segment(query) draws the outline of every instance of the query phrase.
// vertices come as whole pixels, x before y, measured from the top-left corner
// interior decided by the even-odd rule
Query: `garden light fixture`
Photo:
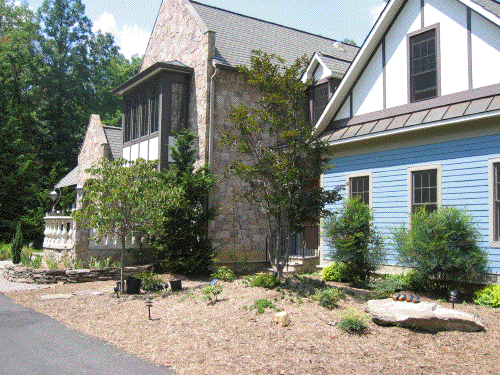
[[[56,189],[60,190],[58,188],[54,188],[54,189],[49,195],[51,200],[54,204],[52,209],[52,213],[56,212],[55,211],[55,207],[59,201],[60,197],[60,191],[58,192],[57,193]]]
[[[458,300],[458,291],[454,290],[450,291],[450,302],[452,302],[452,307],[454,310],[454,305]]]
[[[152,297],[148,297],[145,299],[145,303],[148,308],[148,312],[149,320],[153,320],[151,318],[151,315],[150,310],[153,304],[153,302],[151,298]]]

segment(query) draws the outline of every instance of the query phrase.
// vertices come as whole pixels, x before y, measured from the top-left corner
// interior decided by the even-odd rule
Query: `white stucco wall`
[[[158,154],[159,146],[159,139],[160,138],[156,137],[149,140],[149,160],[159,160],[159,152]]]
[[[139,145],[139,157],[144,159],[149,160],[149,151],[148,149],[149,145],[149,141],[147,140],[142,142]]]
[[[472,14],[472,59],[473,87],[476,88],[486,86],[495,83],[500,83],[500,28],[496,25],[474,12]]]
[[[134,161],[138,159],[139,155],[139,144],[133,144],[131,147],[130,161]]]
[[[382,49],[380,45],[362,75],[361,78],[353,89],[353,108],[354,116],[360,115],[383,109],[383,87],[382,58]]]
[[[339,120],[349,118],[350,116],[350,95],[349,95],[340,110],[335,119],[335,120]]]

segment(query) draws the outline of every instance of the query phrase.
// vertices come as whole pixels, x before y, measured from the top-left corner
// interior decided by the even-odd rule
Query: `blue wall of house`
[[[334,168],[324,175],[324,186],[328,189],[341,185],[345,186],[347,174],[365,171],[371,171],[373,175],[373,197],[374,225],[383,236],[388,254],[387,264],[396,264],[396,255],[392,245],[391,230],[408,222],[408,185],[407,168],[417,166],[431,164],[441,164],[442,172],[442,205],[462,207],[473,217],[481,235],[479,245],[489,252],[489,265],[491,272],[500,274],[500,248],[489,248],[489,216],[488,159],[500,156],[500,134],[454,141],[383,151],[333,159]],[[331,249],[325,240],[324,251],[324,258],[327,259]],[[335,210],[335,205],[330,205],[328,209]]]

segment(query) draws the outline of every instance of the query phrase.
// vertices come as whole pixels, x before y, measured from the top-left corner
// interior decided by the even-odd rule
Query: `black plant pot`
[[[129,276],[126,280],[126,293],[129,294],[140,294],[140,290],[142,282],[142,280],[134,277]]]
[[[172,292],[174,292],[182,290],[181,281],[180,279],[176,280],[171,280],[170,283],[170,287]]]

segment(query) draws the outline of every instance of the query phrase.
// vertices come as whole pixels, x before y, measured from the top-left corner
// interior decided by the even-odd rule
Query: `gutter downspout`
[[[212,64],[215,70],[213,74],[210,79],[210,108],[209,119],[208,152],[208,164],[211,171],[212,171],[212,161],[213,153],[212,149],[213,137],[213,128],[214,116],[215,94],[215,89],[214,80],[219,71],[216,60],[212,59]]]

